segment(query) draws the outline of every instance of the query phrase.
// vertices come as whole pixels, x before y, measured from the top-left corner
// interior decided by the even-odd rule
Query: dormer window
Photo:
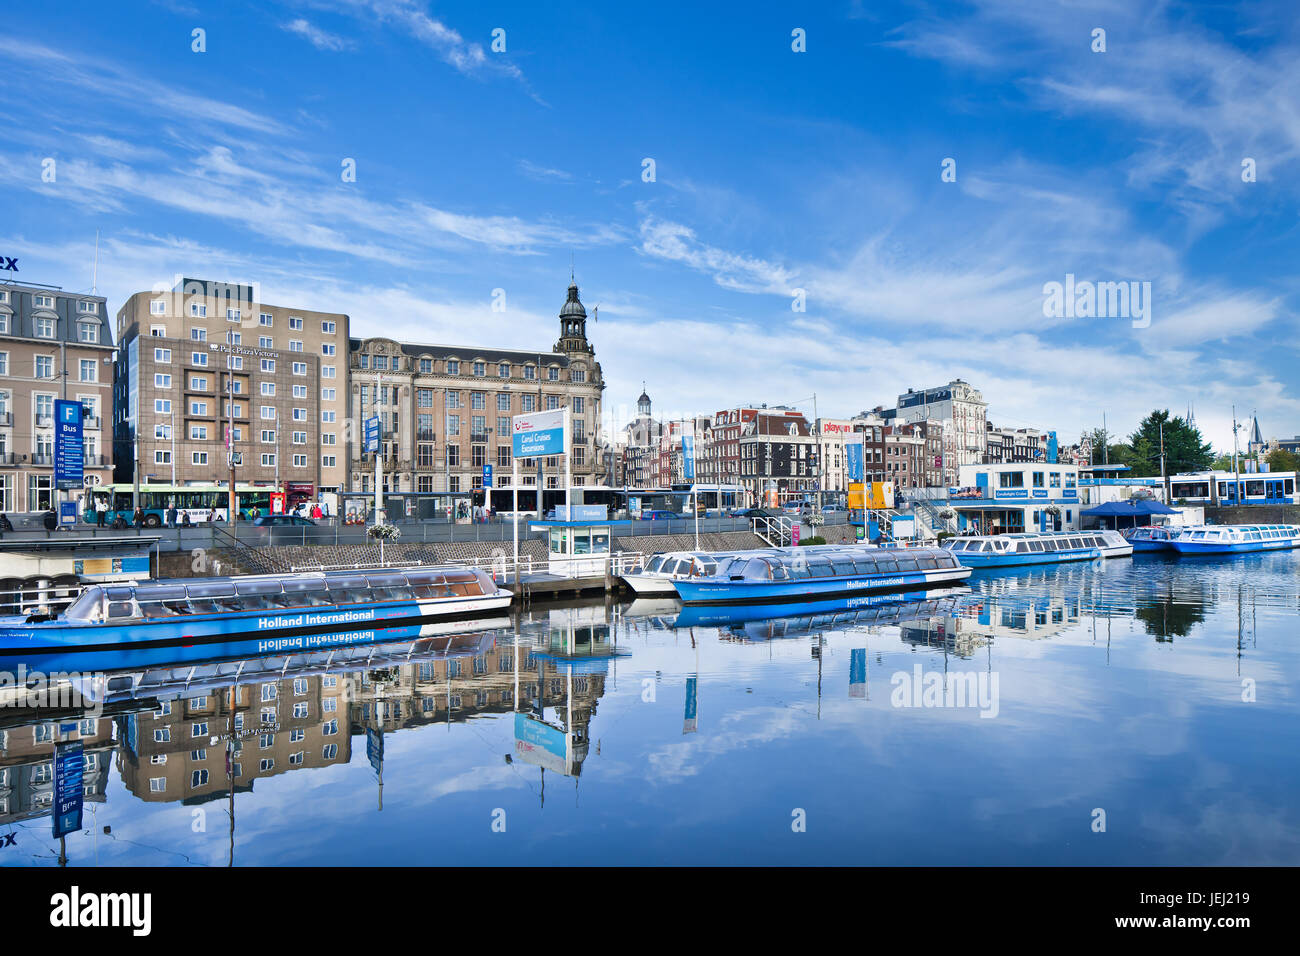
[[[55,331],[56,323],[54,319],[46,317],[36,317],[34,324],[35,336],[45,338],[51,338],[55,337]]]
[[[510,367],[509,363],[500,363],[498,366],[498,375],[502,378],[508,378],[510,375]]]
[[[459,374],[459,361],[455,359],[447,359],[447,373],[452,375]]]
[[[547,376],[549,381],[559,381],[559,368],[555,366],[552,366],[547,369]]]
[[[37,308],[54,308],[53,296],[41,294],[33,295],[33,306]]]
[[[82,300],[78,302],[78,312],[84,314],[97,314],[98,308],[98,304],[95,302]]]
[[[85,343],[98,343],[98,325],[90,322],[83,322],[78,324],[78,333],[79,341]]]
[[[525,380],[535,380],[537,376],[537,370],[535,366],[531,365],[525,365],[523,370]]]
[[[486,367],[484,362],[480,361],[475,361],[473,364],[473,374],[476,376],[484,376],[486,373]]]

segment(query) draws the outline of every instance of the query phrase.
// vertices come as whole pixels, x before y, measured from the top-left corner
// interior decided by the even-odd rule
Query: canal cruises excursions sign
[[[567,450],[565,436],[567,421],[566,408],[552,411],[513,416],[512,449],[514,458],[532,458],[565,454]]]

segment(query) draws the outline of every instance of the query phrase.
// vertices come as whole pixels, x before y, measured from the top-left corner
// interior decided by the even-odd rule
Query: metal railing
[[[752,520],[752,530],[771,546],[776,547],[782,547],[791,546],[793,539],[793,522],[791,518],[785,517],[756,516]]]

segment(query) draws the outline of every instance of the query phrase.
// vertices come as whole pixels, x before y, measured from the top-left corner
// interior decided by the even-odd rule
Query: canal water
[[[713,609],[686,613],[673,601],[538,607],[455,631],[343,652],[132,672],[128,660],[89,706],[57,712],[0,711],[3,733],[0,829],[0,865],[57,865],[60,846],[51,834],[52,742],[81,739],[86,757],[82,829],[64,838],[69,865],[486,864],[1282,864],[1300,859],[1300,552],[1196,560],[1149,557],[975,575],[964,589],[853,607]]]

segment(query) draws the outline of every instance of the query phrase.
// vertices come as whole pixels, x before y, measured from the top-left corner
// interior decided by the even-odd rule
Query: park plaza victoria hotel
[[[236,482],[286,488],[312,498],[319,491],[343,490],[347,461],[344,433],[346,414],[348,315],[261,303],[257,286],[184,278],[172,290],[134,293],[116,315],[119,348],[114,396],[115,481],[132,482],[131,464],[137,456],[141,482],[225,483],[229,476],[225,446],[227,425],[233,421],[233,448],[243,459],[236,471]]]
[[[0,513],[47,511],[57,506],[54,482],[55,402],[61,399],[80,402],[85,408],[82,421],[85,483],[98,484],[110,480],[111,461],[107,412],[111,406],[113,340],[106,316],[106,300],[103,296],[65,292],[57,287],[25,282],[0,281]]]
[[[512,416],[569,407],[571,424],[572,481],[575,488],[605,483],[607,466],[598,444],[604,382],[601,368],[586,334],[586,313],[576,283],[570,285],[559,315],[559,338],[549,351],[474,346],[404,343],[381,337],[350,340],[349,354],[352,432],[362,436],[364,420],[377,415],[381,420],[385,491],[399,492],[467,494],[483,487],[484,465],[492,465],[494,489],[509,489],[512,478]],[[359,442],[352,447],[348,491],[373,492],[373,461]],[[563,457],[543,458],[545,488],[563,489]],[[527,470],[521,468],[520,487],[536,487],[536,472],[531,461]]]

